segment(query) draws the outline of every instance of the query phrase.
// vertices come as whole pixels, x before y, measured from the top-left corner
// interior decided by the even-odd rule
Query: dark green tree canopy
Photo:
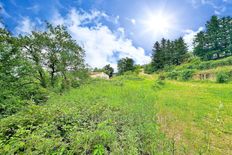
[[[217,59],[229,56],[231,56],[232,54],[231,49],[232,51],[232,18],[230,17],[226,17],[220,18],[216,16],[212,16],[212,18],[207,22],[206,26],[206,30],[198,33],[194,41],[194,54],[204,60],[208,60]]]
[[[110,65],[109,63],[108,65],[104,66],[103,68],[104,74],[105,72],[108,76],[109,74],[109,77],[112,77],[114,72],[114,70]]]
[[[149,68],[149,70],[160,70],[166,67],[167,66],[175,65],[179,65],[185,61],[187,52],[188,52],[187,46],[182,37],[179,38],[173,41],[167,40],[163,38],[161,41],[162,42],[156,42],[153,47],[152,52],[152,60],[151,65]]]
[[[118,72],[119,74],[123,74],[125,72],[129,71],[133,71],[135,69],[134,64],[134,60],[130,58],[126,57],[127,58],[123,58],[119,60],[117,65],[118,67]]]

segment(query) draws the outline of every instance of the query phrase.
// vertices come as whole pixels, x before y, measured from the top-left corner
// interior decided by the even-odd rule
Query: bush
[[[180,75],[180,80],[186,81],[192,78],[194,71],[195,70],[191,70],[187,69],[189,70],[183,70]]]
[[[167,78],[173,80],[177,80],[178,78],[178,74],[180,73],[175,70],[174,70],[170,72],[169,72],[166,74]]]
[[[49,91],[47,89],[40,87],[38,89],[34,91],[34,95],[32,96],[32,100],[37,104],[45,103],[48,99]]]
[[[171,65],[173,66],[167,65],[165,65],[163,70],[166,72],[172,71],[175,67],[176,66]]]
[[[71,87],[76,88],[80,87],[81,83],[80,79],[78,78],[75,79],[74,77],[71,81]]]
[[[42,87],[41,87],[36,81],[29,84],[25,84],[17,87],[15,88],[13,87],[9,87],[0,92],[0,117],[5,117],[13,114],[21,110],[30,103],[31,104],[38,104],[45,103],[48,99],[49,91],[46,89]]]
[[[216,82],[219,83],[227,83],[229,80],[229,75],[224,72],[219,72],[216,76]]]
[[[144,73],[148,74],[152,74],[154,71],[154,67],[150,64],[148,64],[144,66]]]

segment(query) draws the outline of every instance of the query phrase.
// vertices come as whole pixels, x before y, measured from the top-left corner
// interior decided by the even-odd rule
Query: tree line
[[[193,52],[188,51],[188,47],[184,41],[182,37],[172,41],[164,38],[159,42],[155,42],[152,50],[151,63],[145,66],[145,72],[148,73],[165,69],[167,67],[180,65],[190,59],[190,54],[203,60],[213,60],[222,58],[227,57],[232,55],[232,17],[224,17],[220,18],[216,16],[212,16],[210,20],[206,23],[206,27],[205,31],[200,31],[202,32],[197,33],[193,42],[194,46]]]
[[[151,73],[168,68],[172,66],[178,66],[192,58],[191,55],[194,57],[198,57],[203,60],[213,60],[227,57],[232,55],[232,17],[224,17],[220,18],[216,16],[212,16],[210,20],[206,23],[204,31],[197,33],[193,42],[194,47],[192,52],[188,51],[188,47],[183,38],[181,37],[177,39],[173,40],[166,39],[164,38],[160,41],[155,42],[153,46],[152,51],[151,62],[147,65],[143,66],[146,73]],[[135,69],[134,64],[134,60],[130,58],[124,58],[118,61],[118,73],[121,74],[128,71],[132,71]]]
[[[204,60],[210,60],[222,58],[232,55],[232,18],[230,17],[224,17],[220,18],[216,16],[212,16],[212,17],[206,24],[206,30],[198,33],[194,41],[194,54]]]

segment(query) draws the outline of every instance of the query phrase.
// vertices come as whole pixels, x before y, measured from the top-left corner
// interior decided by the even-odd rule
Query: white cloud
[[[132,58],[139,64],[144,64],[150,62],[150,57],[145,55],[145,52],[143,48],[134,46],[131,40],[125,37],[125,32],[124,28],[120,27],[115,31],[110,30],[108,26],[102,24],[99,19],[108,17],[107,15],[101,12],[97,11],[92,11],[91,13],[83,12],[79,12],[73,8],[65,18],[59,18],[67,27],[73,37],[77,42],[83,46],[86,52],[86,61],[90,66],[95,67],[102,67],[107,64],[111,64],[115,69],[118,58],[128,57]],[[90,23],[94,25],[91,26],[85,26],[86,23]],[[57,23],[55,16],[53,23]],[[117,53],[117,58],[115,57],[114,53]]]
[[[35,27],[37,25],[33,22],[27,17],[23,17],[22,20],[21,19],[17,27],[15,28],[16,34],[30,34],[34,29],[35,31]]]
[[[205,28],[201,27],[196,31],[190,30],[185,30],[184,32],[185,34],[183,38],[185,42],[186,43],[187,43],[189,51],[193,51],[193,41],[195,38],[198,32],[199,33],[201,31],[205,30],[203,29]]]
[[[63,18],[62,16],[61,18],[61,16],[57,10],[56,9],[53,13],[53,18],[51,22],[53,25],[61,25],[65,24],[65,22]]]
[[[136,24],[136,20],[135,19],[131,19],[131,23],[135,25]]]

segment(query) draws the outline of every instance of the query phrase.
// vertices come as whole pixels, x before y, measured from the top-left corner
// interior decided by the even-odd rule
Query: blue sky
[[[191,51],[191,43],[195,35],[198,31],[203,30],[206,22],[212,15],[225,16],[232,16],[232,0],[0,0],[1,12],[1,16],[3,19],[5,27],[9,29],[14,35],[23,34],[28,34],[33,30],[43,30],[45,19],[55,25],[60,24],[66,25],[68,30],[77,41],[86,51],[86,62],[93,67],[101,67],[109,63],[115,67],[118,59],[126,56],[131,57],[139,64],[149,63],[150,59],[150,55],[153,43],[159,40],[163,37],[173,39],[183,35]]]

